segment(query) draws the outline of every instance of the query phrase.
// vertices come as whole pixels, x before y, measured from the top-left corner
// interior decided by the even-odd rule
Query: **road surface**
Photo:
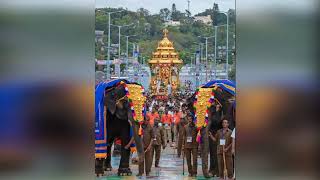
[[[185,172],[183,176],[183,171],[182,166],[183,162],[182,158],[177,158],[176,155],[176,149],[167,146],[167,148],[161,153],[161,157],[160,161],[159,168],[155,168],[154,165],[154,160],[151,170],[150,176],[146,178],[145,173],[142,177],[138,177],[134,176],[138,173],[138,165],[134,164],[130,164],[130,167],[134,175],[130,176],[125,176],[121,177],[117,176],[117,169],[119,165],[120,159],[120,157],[112,157],[112,163],[113,171],[109,172],[105,172],[107,173],[105,175],[101,177],[95,179],[98,180],[117,180],[121,179],[128,180],[142,180],[146,179],[151,180],[171,180],[203,179],[207,179],[203,177],[201,166],[201,160],[198,156],[198,174],[197,178],[193,178],[189,177],[188,176],[186,161],[185,162],[185,169],[184,167]],[[217,180],[218,178],[216,177],[214,178],[209,178],[212,180]]]

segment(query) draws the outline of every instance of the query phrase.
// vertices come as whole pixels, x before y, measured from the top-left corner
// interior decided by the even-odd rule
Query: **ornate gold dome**
[[[173,44],[168,38],[168,30],[166,29],[163,30],[164,38],[158,43],[158,47],[157,50],[166,49],[166,50],[173,49],[174,49]]]
[[[164,29],[163,32],[164,36],[162,40],[158,43],[157,51],[153,53],[153,57],[149,62],[150,64],[163,63],[167,63],[180,64],[184,63],[179,58],[179,56],[176,52],[172,42],[168,39],[168,35],[169,31],[166,29]]]

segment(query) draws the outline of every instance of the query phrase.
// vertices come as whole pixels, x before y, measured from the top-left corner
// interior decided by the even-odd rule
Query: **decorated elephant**
[[[196,90],[196,92],[187,100],[187,104],[188,108],[194,116],[194,121],[198,131],[197,141],[201,144],[201,151],[202,165],[203,173],[205,177],[209,177],[208,169],[209,139],[208,137],[209,133],[209,129],[215,131],[222,128],[221,117],[228,119],[229,123],[229,128],[233,129],[235,126],[235,85],[231,81],[225,80],[217,80],[208,83]],[[217,110],[216,106],[218,105],[221,107],[221,111],[215,111]]]
[[[118,138],[121,140],[121,155],[120,164],[118,170],[118,175],[131,175],[132,173],[129,167],[130,148],[126,148],[130,141],[131,137],[130,128],[134,139],[139,159],[139,163],[143,163],[144,155],[143,146],[141,138],[141,125],[144,119],[144,106],[146,99],[144,95],[144,90],[142,86],[137,84],[131,83],[125,80],[115,80],[104,84],[100,84],[100,90],[103,89],[103,96],[97,96],[97,86],[96,91],[96,99],[100,97],[100,103],[96,103],[96,115],[100,113],[100,116],[96,116],[96,174],[103,174],[104,170],[111,170],[111,147],[115,139]],[[103,139],[105,144],[102,145],[97,142],[102,139],[97,136],[103,128],[104,130],[104,135]],[[103,123],[101,119],[105,119]]]

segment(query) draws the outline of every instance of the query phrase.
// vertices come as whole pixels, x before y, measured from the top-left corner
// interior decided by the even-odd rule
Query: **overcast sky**
[[[111,7],[115,8],[120,7],[127,8],[130,10],[135,11],[141,7],[142,7],[148,10],[152,13],[157,13],[163,8],[167,8],[171,9],[172,4],[175,3],[178,10],[185,12],[185,9],[189,8],[188,7],[188,5],[187,0],[96,0],[96,6],[97,8],[106,7]],[[236,8],[235,7],[235,0],[190,0],[190,10],[192,14],[196,14],[200,12],[202,12],[206,9],[212,8],[214,2],[218,4],[219,4],[220,10],[225,11],[226,11],[231,8],[232,9]]]

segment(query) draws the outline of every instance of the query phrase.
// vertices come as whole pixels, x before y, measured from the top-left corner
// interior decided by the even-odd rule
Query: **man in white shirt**
[[[167,86],[168,90],[167,88],[168,92],[169,97],[170,96],[172,91],[171,85],[169,83]]]
[[[171,108],[172,108],[174,107],[174,103],[170,97],[167,103],[167,105]]]
[[[153,99],[149,108],[149,112],[151,112],[153,108],[154,105],[158,105],[157,101],[154,99]]]

